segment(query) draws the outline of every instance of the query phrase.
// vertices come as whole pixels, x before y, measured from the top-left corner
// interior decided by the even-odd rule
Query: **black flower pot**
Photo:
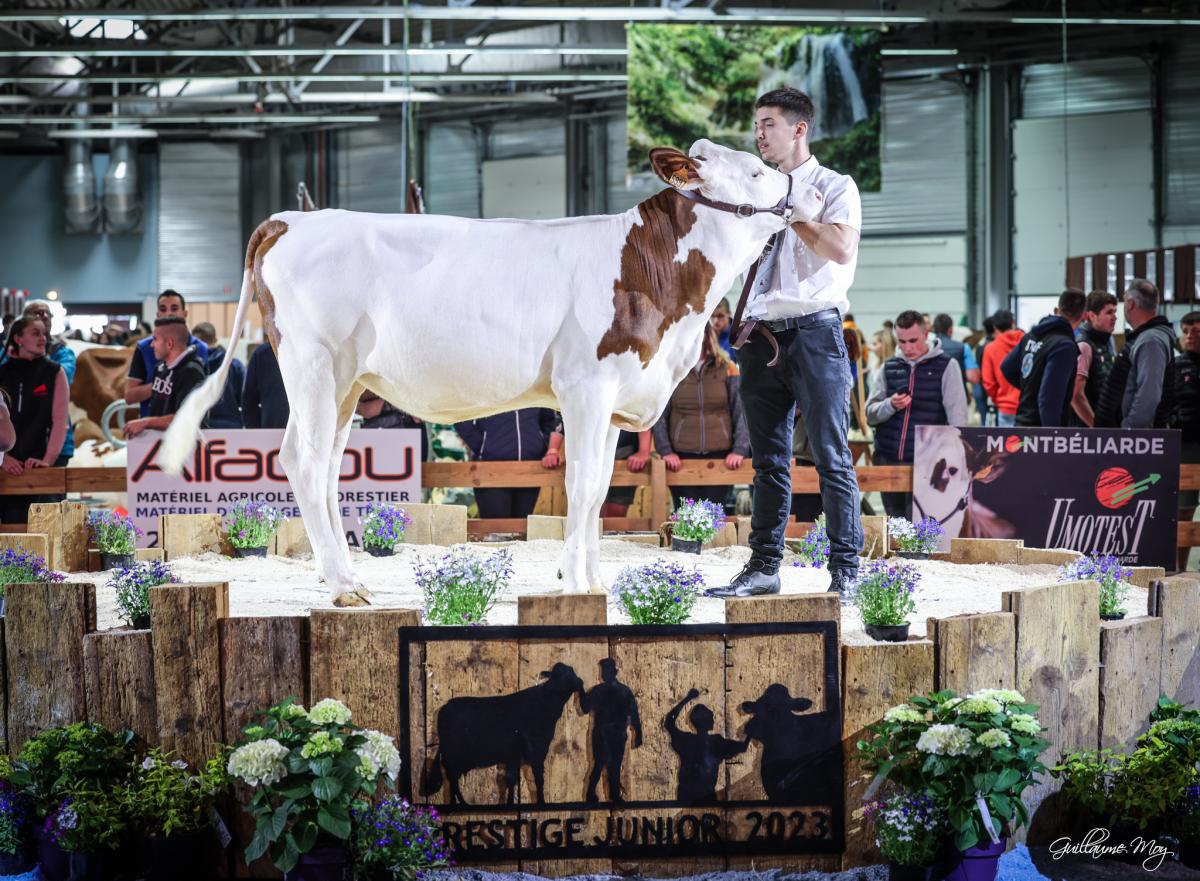
[[[1120,613],[1116,614],[1100,614],[1100,619],[1106,621],[1112,621],[1123,620],[1125,617],[1125,613]]]
[[[908,866],[889,862],[889,881],[937,881],[937,866]]]
[[[36,863],[33,852],[29,847],[21,846],[15,854],[0,852],[0,876],[19,875],[29,872]]]
[[[131,625],[134,630],[147,630],[151,628],[151,618],[149,614],[134,616]]]
[[[688,540],[679,538],[672,536],[671,543],[671,549],[675,551],[686,553],[701,554],[702,542],[698,540]]]
[[[234,549],[234,556],[238,558],[245,558],[254,557],[265,558],[267,554],[266,546],[261,546],[257,547],[238,547]]]
[[[152,836],[143,838],[142,845],[144,872],[144,881],[204,881],[216,877],[217,867],[214,858],[216,851],[213,846],[211,826],[199,830],[177,833],[167,836]]]
[[[368,554],[374,557],[386,557],[393,556],[395,552],[394,547],[370,545],[365,545],[364,549]]]
[[[42,881],[67,881],[70,871],[68,855],[55,841],[52,835],[45,831],[40,821],[34,830],[39,869]]]
[[[1185,841],[1180,844],[1179,858],[1181,863],[1186,867],[1193,869],[1200,870],[1200,840],[1193,841]]]
[[[284,875],[284,881],[347,881],[350,876],[350,866],[348,853],[343,846],[317,846],[307,853],[301,855],[296,866]]]
[[[908,638],[910,625],[906,623],[902,625],[883,625],[865,624],[865,631],[873,640],[889,642],[905,642]]]
[[[928,560],[931,555],[927,552],[921,552],[897,550],[894,555],[903,559],[916,560]]]
[[[116,554],[100,552],[101,564],[101,568],[105,571],[117,568],[126,567],[132,565],[135,560],[135,555],[131,553]]]
[[[111,851],[104,849],[83,853],[67,852],[68,872],[67,881],[110,881],[114,878],[115,860]]]

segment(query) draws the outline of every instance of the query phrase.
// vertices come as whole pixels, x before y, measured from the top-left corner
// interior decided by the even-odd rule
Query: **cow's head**
[[[778,683],[771,683],[757,700],[743,702],[741,708],[744,713],[756,716],[774,716],[787,715],[808,710],[814,704],[811,700],[803,697],[793,698],[785,685]]]
[[[679,190],[695,190],[711,200],[768,209],[776,205],[788,192],[788,176],[769,167],[759,158],[749,153],[734,150],[703,139],[695,142],[687,155],[673,148],[656,148],[650,151],[651,165],[660,179]],[[791,221],[809,221],[819,216],[823,206],[823,197],[816,188],[806,184],[793,183],[792,192],[794,208]],[[777,230],[785,226],[783,217],[767,213],[760,213],[753,216]]]
[[[569,693],[575,691],[581,691],[583,687],[583,682],[570,665],[557,661],[549,671],[540,672],[540,678],[557,690]]]

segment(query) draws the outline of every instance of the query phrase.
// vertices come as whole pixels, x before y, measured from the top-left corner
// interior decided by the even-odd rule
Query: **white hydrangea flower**
[[[368,781],[372,780],[382,772],[394,782],[398,776],[401,764],[401,759],[393,738],[378,731],[368,729],[361,732],[368,742],[356,749],[356,753],[362,761],[359,770],[360,775]]]
[[[288,705],[283,711],[282,715],[286,719],[296,718],[306,716],[307,712],[302,705],[293,703]]]
[[[272,737],[243,745],[232,752],[228,761],[227,770],[229,774],[242,780],[252,786],[269,785],[279,781],[288,773],[284,761],[290,750]]]
[[[1042,729],[1040,723],[1036,717],[1028,714],[1014,714],[1010,719],[1010,724],[1013,730],[1019,733],[1025,734],[1036,735],[1040,734]]]
[[[944,724],[935,724],[920,735],[917,744],[918,750],[935,755],[957,756],[966,754],[970,751],[972,744],[972,736],[969,730],[954,725]]]
[[[925,721],[925,714],[922,712],[908,705],[901,705],[891,708],[885,712],[883,718],[885,722],[900,723],[919,723]]]
[[[1003,706],[999,701],[990,697],[970,696],[955,704],[954,708],[957,715],[975,714],[982,715],[990,715],[999,713],[1003,711]]]
[[[991,749],[1011,746],[1011,739],[1008,734],[1004,730],[997,728],[992,728],[978,735],[976,741],[980,746]]]
[[[308,713],[308,717],[313,723],[322,725],[331,723],[341,725],[349,723],[351,719],[351,712],[345,704],[335,699],[327,698],[314,705]]]
[[[970,698],[978,698],[991,699],[999,702],[1003,704],[1023,704],[1026,702],[1024,696],[1018,691],[1007,689],[984,689],[967,696]]]

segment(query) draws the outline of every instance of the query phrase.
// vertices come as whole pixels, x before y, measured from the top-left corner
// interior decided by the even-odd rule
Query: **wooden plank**
[[[1129,583],[1142,588],[1148,589],[1152,581],[1157,581],[1165,578],[1165,569],[1162,567],[1150,566],[1130,567],[1131,575],[1129,579]]]
[[[48,559],[49,549],[48,536],[44,533],[12,533],[8,534],[0,534],[0,550],[16,550],[31,553],[44,559]]]
[[[158,541],[167,561],[209,552],[232,555],[233,549],[225,534],[221,514],[173,514],[160,516],[159,537]]]
[[[769,636],[729,636],[726,642],[726,738],[744,740],[744,725],[749,721],[742,704],[760,699],[771,685],[783,685],[793,698],[808,698],[813,705],[801,715],[813,715],[812,724],[819,728],[823,723],[840,730],[841,718],[821,719],[830,696],[826,691],[822,637],[816,633]],[[752,598],[725,603],[725,615],[727,624],[824,621],[834,621],[840,636],[840,607],[837,595],[821,593]],[[753,740],[745,752],[726,763],[728,799],[765,799],[768,795],[761,781],[762,743]],[[762,870],[779,869],[837,871],[841,857],[832,855],[729,856],[729,868]],[[727,812],[731,836],[744,841],[750,832],[746,809],[732,809]],[[796,805],[771,807],[787,815],[794,810],[806,810],[814,805]]]
[[[89,583],[60,583],[11,584],[6,587],[5,632],[5,649],[7,665],[9,749],[14,755],[28,739],[46,729],[85,720],[87,716],[84,677],[83,636],[95,630],[96,614],[95,586]]]
[[[4,472],[0,480],[0,495],[61,495],[67,492],[66,468],[38,468],[27,469],[20,475],[15,476]]]
[[[60,505],[61,511],[62,554],[60,562],[63,571],[70,572],[86,571],[87,561],[87,551],[90,538],[87,525],[87,506],[78,502],[62,501]]]
[[[653,456],[649,462],[651,502],[651,529],[657,529],[668,520],[669,514],[670,495],[667,486],[668,473],[665,464],[659,456]]]
[[[159,740],[164,749],[173,750],[195,767],[214,755],[224,739],[219,620],[228,617],[228,583],[162,585],[150,589],[151,616]]]
[[[61,561],[62,555],[62,513],[58,502],[52,503],[34,503],[30,505],[28,513],[28,532],[38,534],[45,534],[47,541],[46,565],[52,570],[62,571]]]
[[[281,556],[294,557],[312,553],[310,541],[301,518],[295,517],[284,520],[273,538],[273,544],[270,553]]]
[[[8,682],[5,637],[5,618],[0,615],[0,754],[9,752],[8,719]]]
[[[236,742],[243,727],[256,721],[257,713],[289,697],[307,706],[307,640],[308,620],[306,616],[226,618],[218,622],[223,661],[222,680],[223,722],[227,742]],[[281,876],[266,856],[246,866],[244,852],[254,834],[254,820],[244,810],[236,810],[229,819],[234,841],[230,848],[235,862],[235,877],[276,878]],[[239,783],[234,790],[234,798],[241,804],[248,803],[253,791]]]
[[[65,492],[87,494],[107,492],[127,492],[127,472],[125,467],[65,467]]]
[[[413,522],[405,529],[405,542],[411,544],[432,544],[446,546],[467,542],[467,507],[460,505],[417,504],[407,504],[402,506]]]
[[[886,556],[888,543],[887,530],[887,516],[862,516],[861,521],[864,539],[862,554],[870,559]]]
[[[993,539],[951,538],[951,562],[969,564],[991,563],[1000,564],[1018,564],[1020,549],[1023,545],[1023,540]]]
[[[539,461],[490,461],[484,462],[472,461],[468,462],[427,462],[422,464],[422,486],[427,488],[440,487],[547,487],[562,488],[565,484],[565,469],[545,469]],[[616,468],[610,481],[610,486],[639,486],[649,484],[649,477],[646,471],[635,473],[623,468]]]
[[[882,862],[863,814],[863,798],[871,780],[857,749],[856,741],[869,738],[867,727],[880,721],[887,710],[906,701],[910,696],[926,694],[934,688],[934,644],[928,640],[914,640],[902,643],[873,643],[843,646],[844,684],[844,712],[843,743],[846,759],[846,847],[842,861],[843,870]]]
[[[565,707],[550,748],[553,759],[546,764],[543,793],[545,803],[580,802],[585,800],[587,777],[580,769],[590,768],[591,752],[589,748],[590,716],[582,710],[577,698],[572,698]],[[573,639],[568,643],[552,639],[522,639],[519,644],[518,688],[530,687],[541,681],[539,673],[550,670],[556,663],[567,663],[585,683],[598,679],[600,661],[608,656],[608,640],[604,636],[589,640]],[[518,598],[518,626],[548,625],[556,626],[601,625],[607,624],[606,597],[599,595],[559,595],[555,596],[523,596]],[[612,859],[572,859],[568,860],[522,861],[520,871],[545,877],[613,873]],[[571,812],[585,815],[586,841],[593,835],[604,836],[609,810]],[[520,799],[522,804],[537,804],[536,790],[530,769],[526,766],[522,773]],[[522,815],[537,818],[537,812]]]
[[[1177,523],[1177,547],[1193,547],[1200,546],[1200,521],[1186,521]]]
[[[1082,554],[1076,551],[1064,549],[1049,549],[1029,548],[1022,546],[1018,553],[1018,563],[1022,565],[1048,564],[1061,566],[1081,558]]]
[[[1099,625],[1098,596],[1094,582],[1079,581],[1005,592],[1002,596],[1003,610],[1016,614],[1015,686],[1030,702],[1039,705],[1039,719],[1048,730],[1043,735],[1051,744],[1044,757],[1053,762],[1065,752],[1095,748],[1099,734]],[[1032,817],[1031,826],[1017,835],[1035,843],[1058,833],[1060,806],[1048,798],[1060,788],[1056,779],[1044,775],[1042,782],[1027,789],[1023,797]]]
[[[1151,586],[1149,613],[1162,619],[1162,646],[1161,691],[1184,705],[1200,706],[1200,629],[1200,580],[1194,573],[1169,577]]]
[[[1013,688],[1015,680],[1016,620],[1012,613],[999,612],[955,616],[942,619],[928,618],[926,634],[935,644],[935,686],[937,690],[952,690],[961,695],[985,688]]]
[[[1161,686],[1163,620],[1155,617],[1139,617],[1115,621],[1102,621],[1100,630],[1099,747],[1132,748],[1137,737],[1148,729],[1147,718],[1156,706]]]
[[[130,729],[138,736],[140,748],[158,745],[158,726],[151,631],[147,630],[111,630],[86,635],[83,640],[86,700],[88,718],[113,730]]]
[[[309,700],[314,703],[327,697],[341,700],[351,709],[355,723],[398,738],[400,721],[399,656],[399,627],[419,626],[420,614],[416,610],[363,608],[313,610],[310,617],[310,643]]]

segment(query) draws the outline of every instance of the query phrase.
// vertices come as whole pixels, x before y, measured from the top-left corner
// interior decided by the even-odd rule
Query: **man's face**
[[[718,336],[728,328],[730,323],[730,317],[728,311],[723,308],[718,308],[713,314],[710,320],[713,328]]]
[[[1114,332],[1117,316],[1117,308],[1115,303],[1105,305],[1099,313],[1088,312],[1086,316],[1091,327],[1101,332],[1110,333]]]
[[[152,341],[152,349],[156,359],[163,361],[167,361],[170,351],[165,330],[161,328],[155,328],[154,335]]]
[[[1181,325],[1181,343],[1184,351],[1191,353],[1200,353],[1200,321]]]
[[[802,122],[795,125],[788,122],[781,108],[773,107],[764,107],[757,110],[755,116],[755,134],[756,144],[762,159],[767,162],[778,163],[784,159],[791,150],[799,132],[807,132],[807,124]]]
[[[157,318],[172,317],[186,318],[187,313],[180,298],[172,296],[160,297],[157,303]]]
[[[25,315],[39,320],[45,327],[46,333],[50,334],[52,320],[49,306],[39,302],[31,304],[25,311]]]
[[[918,322],[911,327],[905,328],[897,327],[895,330],[898,346],[903,355],[910,360],[914,360],[928,353],[927,330]]]

